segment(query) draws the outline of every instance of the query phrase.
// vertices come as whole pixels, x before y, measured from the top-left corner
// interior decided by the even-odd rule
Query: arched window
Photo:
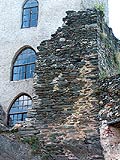
[[[36,0],[27,0],[24,5],[23,8],[22,23],[22,28],[36,27],[38,22],[38,1]]]
[[[22,52],[20,52],[20,53],[17,57],[13,65],[12,75],[12,79],[13,81],[18,80],[32,78],[33,76],[34,71],[35,67],[35,62],[36,58],[35,51],[33,49],[29,48],[22,50]]]
[[[27,116],[28,108],[32,108],[32,102],[31,98],[27,95],[24,95],[20,96],[15,100],[10,109],[8,115],[8,125],[11,126],[15,125],[17,122],[24,121]]]

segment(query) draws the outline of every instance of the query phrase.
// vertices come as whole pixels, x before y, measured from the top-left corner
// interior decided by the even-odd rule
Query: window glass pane
[[[22,114],[18,114],[18,121],[22,121]]]
[[[20,101],[23,101],[24,97],[25,96],[21,96],[21,98],[20,96],[18,100]],[[16,99],[16,101],[17,101],[17,100]]]
[[[24,15],[23,18],[23,22],[28,22],[29,24],[30,15]]]
[[[14,67],[14,73],[18,73],[19,69],[18,71],[19,68],[18,67]]]
[[[21,112],[23,112],[23,107],[21,105],[19,108],[19,112],[23,113]]]
[[[29,100],[28,103],[28,105],[32,105],[32,100]]]
[[[25,73],[21,73],[20,75],[19,73],[19,80],[25,79]]]
[[[25,100],[24,103],[25,107],[27,104],[27,100]]]
[[[26,78],[25,77],[25,66],[20,66],[16,68],[18,69],[18,71],[17,76],[18,74],[18,80]],[[13,78],[13,80],[14,80],[14,79]]]
[[[38,4],[37,0],[29,0],[25,3],[24,8],[34,7],[38,6]]]
[[[29,53],[27,49],[23,51],[22,54],[22,60],[27,59],[29,54]]]
[[[26,105],[23,109],[23,112],[27,112],[28,109]]]
[[[18,115],[14,114],[14,120],[17,121],[17,116]]]
[[[31,98],[25,95],[23,95],[18,98],[16,100],[13,104],[9,112],[9,125],[12,126],[16,123],[18,122],[16,121],[20,121],[25,120],[25,119],[27,115],[28,107],[28,103],[29,105],[29,107],[32,108],[32,100],[30,99]]]
[[[31,21],[35,21],[35,19],[37,23],[37,14],[32,14],[31,17]]]
[[[17,59],[14,65],[17,65],[15,66],[22,64],[22,60],[21,59]]]
[[[24,51],[29,54],[33,53],[35,52],[31,49],[29,48]]]
[[[19,107],[22,107],[23,105],[24,100],[20,100],[19,103]]]
[[[22,64],[27,64],[27,58],[22,60]]]
[[[26,78],[32,78],[32,74],[29,72],[26,73]]]
[[[30,9],[24,9],[23,12],[23,16],[26,15],[30,15]]]
[[[16,108],[14,107],[19,106],[19,101],[18,100],[14,103],[13,107]]]
[[[31,49],[26,49],[22,51],[21,54],[19,54],[15,62],[13,68],[14,66],[13,71],[13,80],[19,80],[28,78],[32,78],[33,76],[34,69],[36,57],[35,52]]]
[[[17,57],[17,60],[21,60],[22,58],[22,53],[18,55],[20,56]]]
[[[31,54],[28,59],[29,59],[28,62],[31,63],[35,63],[36,59],[36,58],[35,54],[32,54],[31,52]]]
[[[31,8],[32,12],[32,14],[36,14],[38,11],[38,7],[33,7],[35,8]]]
[[[26,100],[31,99],[27,96],[25,95],[23,96],[24,100]]]
[[[27,118],[27,114],[23,114],[23,121]]]
[[[23,21],[22,19],[23,23],[23,26],[21,27],[29,27],[30,21],[30,14],[31,10],[29,9],[24,9],[23,14]]]
[[[18,65],[19,64],[19,60],[17,59],[14,64],[14,65]]]
[[[37,20],[31,20],[30,25],[32,27],[36,27],[37,25]]]
[[[23,23],[22,27],[25,28],[29,27],[29,21],[23,21]]]
[[[17,108],[11,108],[10,112],[11,114],[14,113],[18,113],[19,112],[19,108],[15,107]]]
[[[14,81],[19,80],[19,78],[18,74],[15,74],[14,72],[13,79]]]
[[[27,73],[31,71],[30,69],[30,65],[28,65],[26,66],[27,72]]]
[[[23,15],[22,20],[22,28],[35,27],[37,26],[38,12],[38,1],[36,0],[30,0],[26,1],[26,2],[23,7],[23,14],[22,17]]]
[[[27,65],[27,69],[26,76],[28,78],[32,78],[33,77],[34,69],[35,65],[33,64],[29,65]]]
[[[34,71],[35,69],[35,64],[32,64],[31,66],[31,70]]]
[[[36,57],[35,56],[31,56],[30,58],[30,62],[33,63],[36,61]]]
[[[25,72],[25,66],[20,66],[18,67],[19,73],[22,73]],[[24,62],[24,61],[23,61]],[[24,64],[24,63],[23,63]]]
[[[29,54],[27,60],[27,64],[31,63],[31,59],[32,55]]]
[[[30,72],[32,75],[32,77],[34,72],[35,66],[35,64],[32,64],[30,67]]]
[[[38,6],[38,2],[36,0],[32,0],[30,1],[31,3],[30,7],[33,7]]]

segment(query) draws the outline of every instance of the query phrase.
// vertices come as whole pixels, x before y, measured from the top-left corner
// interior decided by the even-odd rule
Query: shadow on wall
[[[4,123],[5,124],[6,113],[4,111],[1,105],[0,106],[0,121]]]

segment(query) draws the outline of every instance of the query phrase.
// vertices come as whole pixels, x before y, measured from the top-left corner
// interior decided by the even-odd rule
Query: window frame
[[[28,1],[31,1],[29,0],[25,1],[25,3],[23,4],[22,11],[22,20],[21,29],[35,27],[37,27],[38,23],[39,7],[39,2],[36,0],[37,4],[37,6],[25,8],[24,7]],[[28,9],[30,10],[29,14],[30,12],[30,17],[28,21],[29,23],[30,24],[26,27],[25,25],[25,27],[23,26],[24,22],[24,18],[23,20],[24,16],[24,10],[25,10]],[[32,15],[33,15],[31,11],[31,9],[34,9],[32,8],[37,8],[37,13],[36,11],[37,17],[36,22],[36,26],[32,26],[31,23],[32,22],[31,19]]]
[[[35,67],[35,62],[25,63],[27,64],[21,64],[15,65],[15,63],[17,60],[20,54],[22,54],[25,50],[29,49],[33,51],[36,57],[36,52],[33,48],[27,47],[23,49],[17,54],[17,55],[13,61],[12,66],[12,71],[11,75],[12,73],[11,77],[11,81],[18,81],[27,79],[32,78],[34,77],[31,77],[27,78],[27,66],[32,66],[34,64]],[[19,67],[23,66],[24,66],[25,69],[24,74],[24,78],[20,79],[14,80],[14,74],[15,76],[14,69],[15,68]],[[33,75],[35,70],[34,68]],[[23,72],[22,71],[22,73],[23,73]],[[20,74],[19,73],[19,75],[20,75]]]
[[[24,93],[23,93],[21,94],[20,94],[16,97],[15,98],[11,104],[8,111],[7,118],[7,125],[11,127],[15,125],[16,123],[12,125],[10,125],[10,120],[9,122],[10,118],[10,115],[18,115],[16,116],[21,115],[22,116],[21,121],[25,121],[24,118],[25,113],[27,116],[28,110],[27,111],[18,112],[12,113],[10,113],[10,111],[14,104],[19,98],[23,96],[27,96],[27,103],[30,99],[31,101],[31,105],[30,109],[31,107],[32,109],[32,99],[28,94]],[[23,98],[22,102],[26,101],[24,99]],[[27,110],[28,108],[29,110],[29,107],[27,107]],[[23,105],[22,108],[24,107]],[[29,99],[28,100],[28,98],[29,98]],[[20,101],[20,100],[19,99],[19,101]],[[30,106],[28,105],[27,106]],[[19,109],[19,106],[18,107]],[[17,107],[16,106],[16,108],[17,108]],[[17,118],[18,118],[18,117],[17,116]],[[13,121],[14,121],[14,120],[13,119]],[[18,122],[19,122],[19,121],[18,120]]]

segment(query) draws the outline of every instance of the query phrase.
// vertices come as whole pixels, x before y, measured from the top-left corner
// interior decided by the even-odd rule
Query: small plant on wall
[[[94,6],[94,7],[96,10],[101,12],[102,16],[104,16],[105,8],[104,4],[102,3],[96,3]]]
[[[106,71],[104,70],[100,70],[99,77],[101,79],[103,79],[107,77],[108,76]]]
[[[31,147],[33,153],[37,153],[39,150],[39,141],[37,137],[35,136],[31,136],[33,137],[27,137],[22,139],[23,144],[24,143],[28,143]]]

